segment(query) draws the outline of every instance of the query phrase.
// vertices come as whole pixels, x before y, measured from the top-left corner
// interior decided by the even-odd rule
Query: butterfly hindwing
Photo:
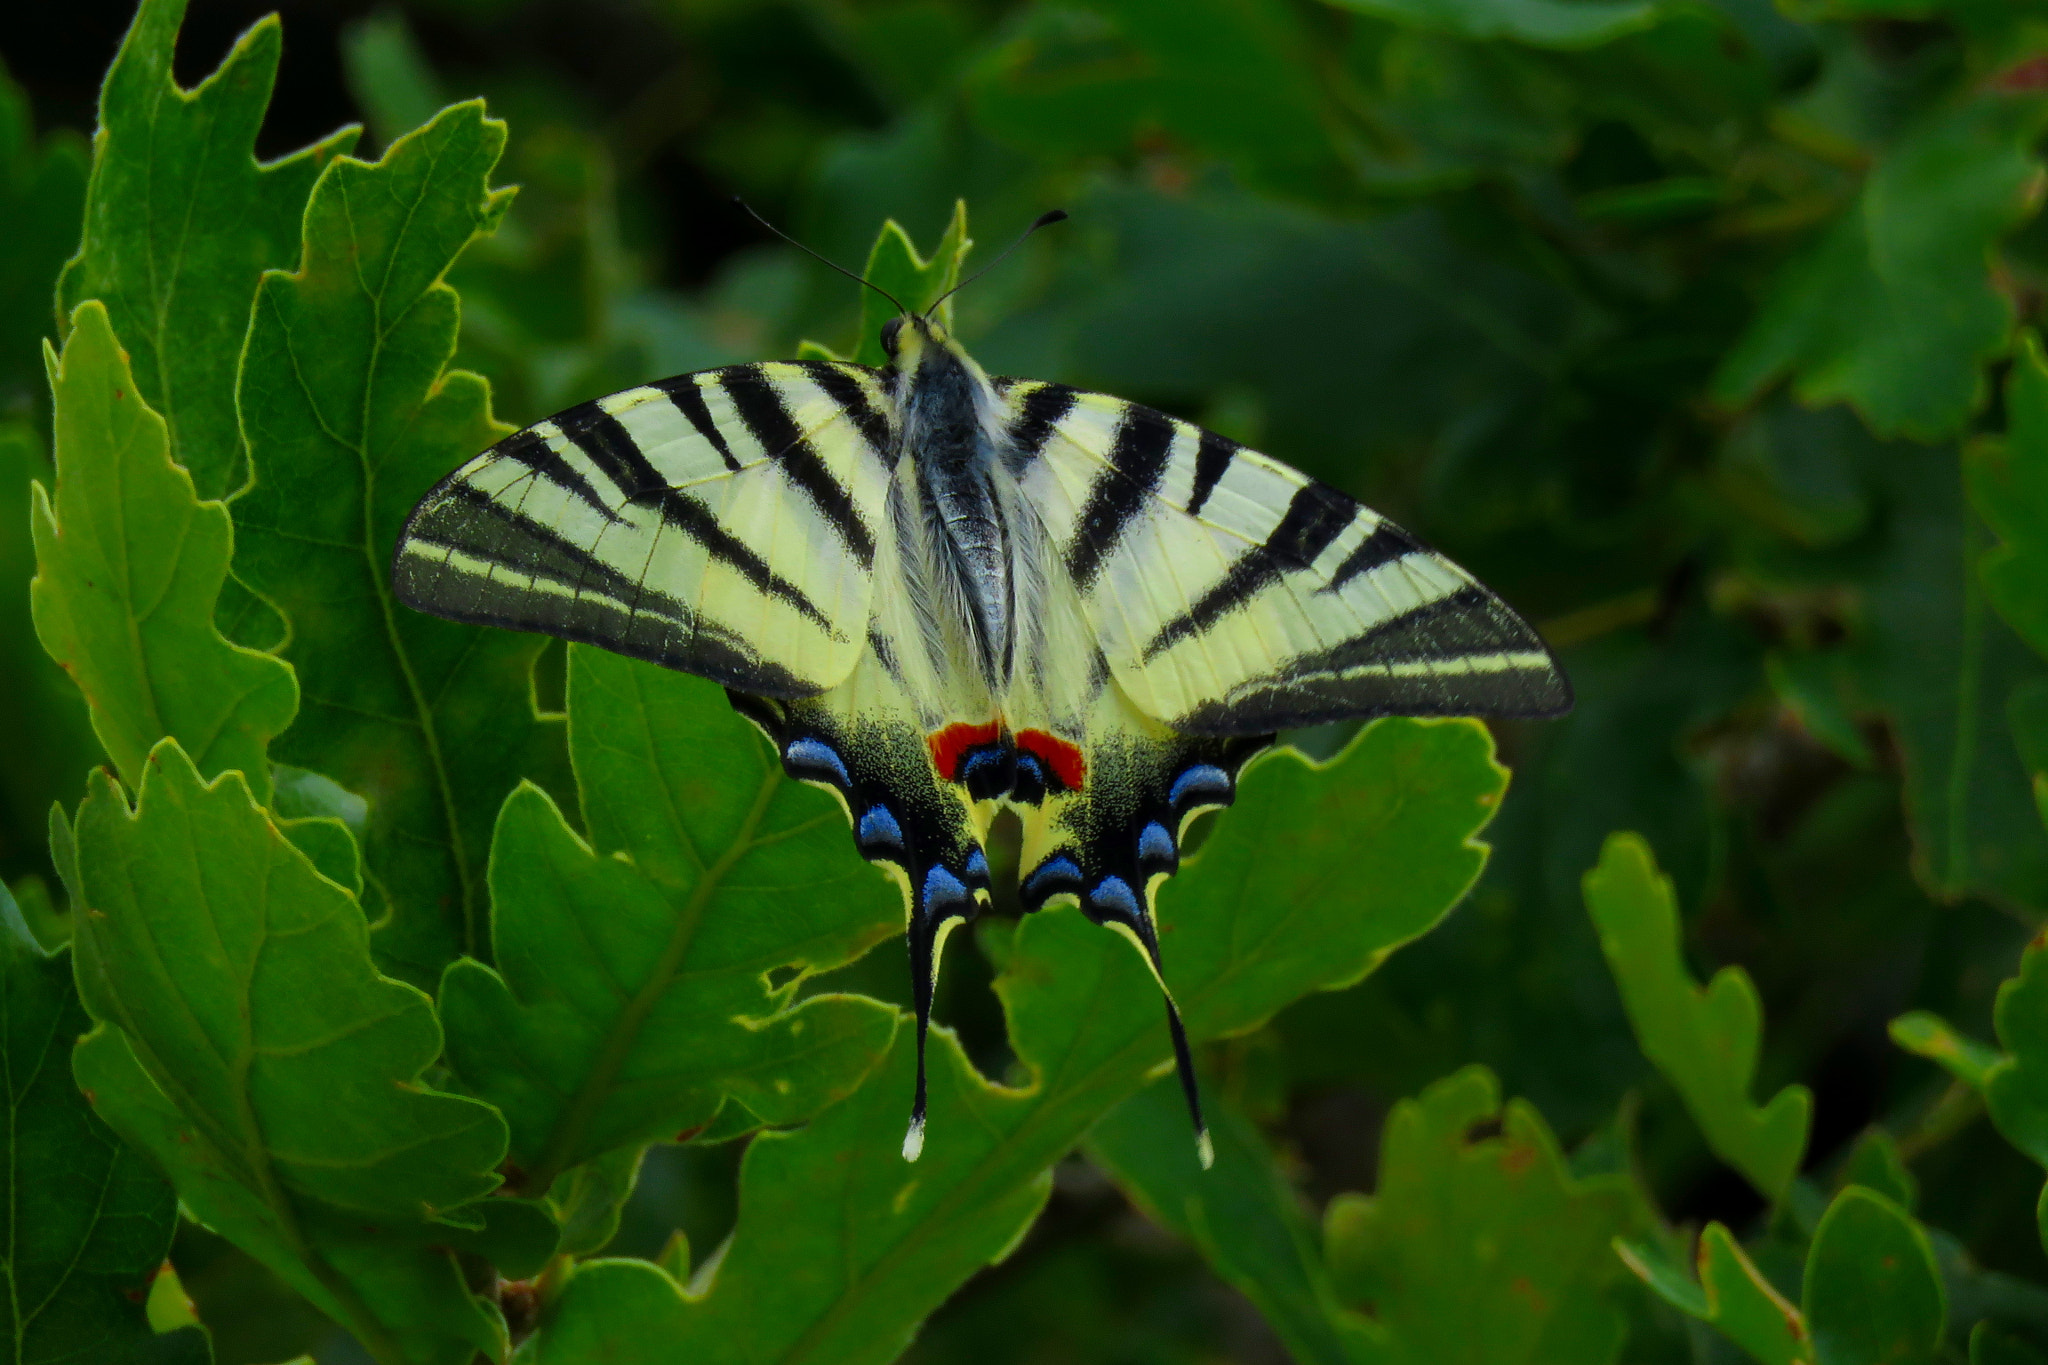
[[[456,471],[420,502],[400,537],[392,574],[400,600],[437,615],[553,634],[658,662],[758,694],[783,697],[813,694],[846,677],[866,643],[876,539],[891,472],[889,406],[874,372],[859,366],[819,362],[745,365],[687,375],[584,403],[503,440]]]
[[[1387,714],[1554,715],[1570,708],[1570,689],[1538,635],[1470,575],[1351,498],[1232,441],[1134,403],[1048,384],[1019,382],[1004,392],[1017,476],[1080,593],[1113,675],[1139,709],[1184,734],[1249,735],[1332,720]]]

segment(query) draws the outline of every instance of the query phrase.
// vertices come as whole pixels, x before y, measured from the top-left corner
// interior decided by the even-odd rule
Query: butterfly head
[[[923,367],[927,360],[948,354],[965,358],[959,346],[937,322],[919,315],[905,314],[886,321],[881,331],[881,343],[890,362],[901,374],[914,375]]]

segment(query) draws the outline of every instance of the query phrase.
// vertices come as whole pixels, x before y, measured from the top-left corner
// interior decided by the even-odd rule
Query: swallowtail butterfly
[[[1532,627],[1465,572],[1353,499],[1226,438],[1140,404],[1048,382],[990,377],[927,311],[885,326],[886,367],[822,361],[744,364],[678,376],[580,404],[503,440],[447,477],[414,510],[397,544],[392,579],[399,599],[427,613],[579,640],[717,681],[777,747],[787,774],[840,794],[861,855],[894,869],[906,895],[920,1062],[903,1156],[917,1160],[925,1130],[924,1048],[937,966],[946,934],[990,902],[987,831],[1005,807],[1022,818],[1019,900],[1027,911],[1064,898],[1131,940],[1160,975],[1153,893],[1177,869],[1181,836],[1195,814],[1232,803],[1239,770],[1283,728],[1386,715],[1557,716],[1571,707],[1570,685]],[[1210,1152],[1184,1032],[1169,994],[1166,1018],[1204,1164]]]

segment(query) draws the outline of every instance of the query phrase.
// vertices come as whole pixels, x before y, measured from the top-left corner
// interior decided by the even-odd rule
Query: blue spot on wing
[[[935,865],[927,871],[922,890],[920,908],[926,919],[953,914],[966,914],[972,906],[972,900],[965,884],[947,868]]]
[[[977,846],[971,850],[965,863],[965,870],[969,877],[978,879],[985,882],[989,874],[987,859],[982,848]]]
[[[803,779],[832,781],[843,789],[851,787],[851,781],[843,761],[831,746],[816,738],[804,737],[790,742],[784,752],[785,765],[792,775]]]
[[[901,828],[893,813],[884,805],[875,804],[861,817],[857,833],[857,841],[864,847],[875,846],[904,848],[904,840]]]
[[[1089,894],[1090,907],[1130,922],[1141,919],[1141,908],[1136,896],[1128,884],[1120,877],[1110,876],[1104,878]]]
[[[1231,778],[1221,769],[1211,764],[1194,764],[1182,771],[1173,781],[1168,794],[1169,803],[1177,809],[1187,800],[1191,798],[1198,803],[1212,803],[1226,799],[1231,793]]]
[[[1082,880],[1082,871],[1076,863],[1064,856],[1055,856],[1040,864],[1026,879],[1021,889],[1025,900],[1039,903],[1046,897],[1062,891],[1079,891]]]
[[[1171,866],[1178,856],[1174,839],[1166,828],[1155,820],[1146,825],[1138,839],[1138,855],[1141,863],[1157,863]]]

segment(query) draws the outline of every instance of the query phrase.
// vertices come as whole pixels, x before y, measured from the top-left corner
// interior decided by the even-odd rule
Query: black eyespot
[[[897,355],[899,335],[905,320],[899,316],[886,321],[880,332],[881,344],[886,354],[893,360]]]

